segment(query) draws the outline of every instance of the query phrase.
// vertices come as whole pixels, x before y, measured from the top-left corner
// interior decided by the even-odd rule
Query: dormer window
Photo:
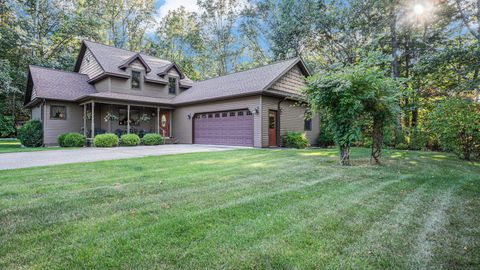
[[[176,94],[177,83],[177,79],[175,78],[170,77],[169,80],[169,94]]]
[[[131,82],[131,88],[134,89],[140,89],[140,79],[141,73],[138,71],[132,71]]]

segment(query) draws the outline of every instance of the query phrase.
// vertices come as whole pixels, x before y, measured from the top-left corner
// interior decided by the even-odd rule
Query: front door
[[[277,143],[277,111],[271,110],[269,110],[268,117],[268,130],[269,146],[274,147],[278,146]]]
[[[161,111],[159,117],[160,134],[163,136],[168,137],[170,137],[170,112],[168,111]]]

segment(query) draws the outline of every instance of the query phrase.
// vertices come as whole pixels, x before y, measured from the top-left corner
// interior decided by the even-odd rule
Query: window
[[[235,112],[230,112],[229,116],[230,114],[230,117],[234,117],[235,116]]]
[[[223,112],[222,115],[222,117],[227,117],[228,116],[227,112]]]
[[[51,106],[50,109],[50,119],[59,120],[66,120],[66,107],[64,106]]]
[[[176,94],[177,81],[176,78],[169,78],[169,94]]]
[[[241,111],[239,113],[238,111],[238,116],[243,116],[244,113]]]
[[[140,89],[140,77],[141,73],[138,71],[132,71],[131,81],[131,85],[132,89]]]
[[[309,115],[306,115],[304,121],[304,130],[307,131],[311,131],[312,129],[312,123],[311,119]]]
[[[252,112],[248,110],[246,113],[246,115],[252,115]]]
[[[215,118],[219,118],[220,116],[219,112],[218,114],[217,112],[215,115]]]

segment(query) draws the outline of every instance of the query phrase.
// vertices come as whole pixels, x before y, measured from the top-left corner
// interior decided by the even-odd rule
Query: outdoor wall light
[[[255,114],[259,114],[259,107],[258,106],[254,109],[255,113]]]
[[[187,117],[189,120],[192,118],[191,114],[188,114]]]

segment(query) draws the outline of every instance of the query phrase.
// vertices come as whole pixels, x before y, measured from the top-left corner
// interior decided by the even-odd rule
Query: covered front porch
[[[92,100],[81,103],[83,110],[83,133],[90,142],[97,134],[113,133],[120,137],[121,135],[135,133],[141,138],[148,133],[156,133],[167,139],[171,138],[172,122],[172,108],[152,105],[148,104],[128,103],[124,103],[115,101],[101,100]]]

